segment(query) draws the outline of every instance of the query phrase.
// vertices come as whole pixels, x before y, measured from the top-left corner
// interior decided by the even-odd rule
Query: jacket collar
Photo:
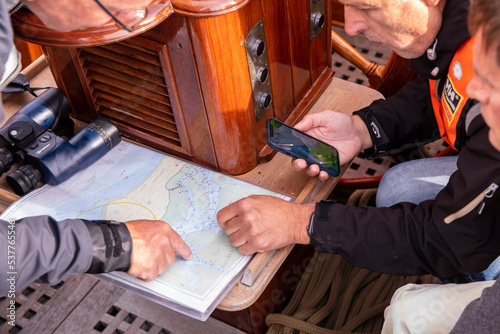
[[[446,4],[443,13],[443,19],[441,28],[437,36],[437,41],[435,49],[436,53],[436,60],[430,60],[426,53],[419,57],[411,61],[411,69],[418,73],[426,79],[438,79],[446,75],[450,63],[457,49],[463,43],[470,37],[467,24],[467,19],[470,0],[446,0]],[[434,47],[431,44],[430,48]]]
[[[10,13],[12,13],[16,11],[23,6],[22,2],[18,0],[6,0],[6,5],[9,12]]]

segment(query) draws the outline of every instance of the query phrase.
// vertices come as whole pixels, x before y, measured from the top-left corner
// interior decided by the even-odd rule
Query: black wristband
[[[340,249],[339,236],[335,228],[336,222],[334,221],[335,217],[331,215],[334,214],[333,208],[337,205],[335,201],[327,201],[329,200],[316,203],[315,213],[313,217],[313,225],[314,229],[310,235],[310,244],[314,247],[317,252],[322,253],[326,252],[334,254],[338,254],[338,250]]]
[[[89,231],[93,245],[93,258],[90,267],[86,273],[104,273],[114,271],[128,271],[131,265],[132,243],[130,234],[125,224],[113,221],[89,221],[83,220]]]
[[[322,237],[321,233],[315,233],[314,228],[316,224],[314,223],[318,223],[321,230],[322,223],[330,221],[330,210],[332,205],[336,203],[336,201],[323,200],[316,203],[315,207],[315,211],[311,214],[310,223],[307,229],[308,235],[310,238],[310,244],[316,244],[318,240],[315,239],[321,239]]]
[[[377,157],[377,156],[386,154],[391,148],[391,144],[389,139],[379,122],[374,113],[369,107],[362,109],[355,113],[364,121],[368,129],[373,144],[373,148],[365,150],[365,155],[370,159]]]

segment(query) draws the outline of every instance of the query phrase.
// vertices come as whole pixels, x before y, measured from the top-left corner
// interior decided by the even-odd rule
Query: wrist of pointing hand
[[[126,225],[124,224],[112,221],[89,221],[83,220],[89,231],[93,245],[93,256],[92,261],[87,273],[104,273],[114,271],[128,271],[131,265],[132,243],[132,239]]]

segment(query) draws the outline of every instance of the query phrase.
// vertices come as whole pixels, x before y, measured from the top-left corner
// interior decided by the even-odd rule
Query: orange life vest
[[[466,90],[468,84],[474,75],[472,63],[473,57],[473,48],[474,40],[470,38],[460,46],[455,54],[449,67],[447,77],[440,80],[445,80],[441,94],[438,95],[438,90],[441,86],[438,80],[429,80],[430,91],[434,113],[440,130],[441,137],[452,147],[457,149],[457,124],[462,113],[465,115],[472,104],[466,102],[469,100]]]

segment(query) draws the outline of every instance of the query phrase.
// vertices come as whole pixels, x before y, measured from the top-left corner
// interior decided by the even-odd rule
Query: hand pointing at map
[[[175,255],[177,254],[186,261],[192,259],[192,253],[189,247],[173,229],[166,223],[161,221],[137,220],[125,223],[132,237],[132,256],[130,270],[126,273],[146,281],[151,281],[166,271],[167,267],[175,261]]]
[[[258,195],[251,195],[227,206],[219,211],[217,217],[219,225],[224,230],[226,234],[230,236],[229,240],[231,244],[239,249],[240,253],[248,255],[257,252],[262,252],[283,247],[292,243],[309,244],[309,238],[306,229],[309,223],[309,219],[314,209],[314,204],[299,204],[283,200],[272,196]]]

